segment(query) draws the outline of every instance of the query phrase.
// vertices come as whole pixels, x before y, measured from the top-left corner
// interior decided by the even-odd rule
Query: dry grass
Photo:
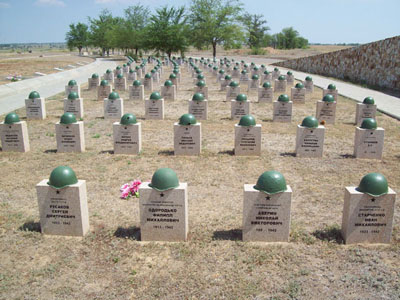
[[[50,52],[48,53],[19,55],[19,57],[9,57],[8,53],[0,55],[0,85],[12,82],[6,78],[7,76],[20,75],[25,79],[36,77],[35,72],[40,72],[46,74],[58,73],[58,71],[53,68],[60,68],[66,70],[72,69],[68,65],[76,65],[77,62],[92,62],[94,59],[87,57],[82,57],[65,53],[56,53]],[[43,58],[39,56],[43,54]]]
[[[56,147],[54,124],[63,112],[62,94],[47,100],[48,119],[41,121],[28,121],[28,128],[32,151],[27,153],[0,153],[0,166],[2,173],[0,196],[0,299],[277,299],[398,299],[400,295],[400,207],[397,201],[392,245],[344,246],[337,228],[341,221],[344,187],[357,184],[363,175],[372,171],[379,171],[386,175],[392,188],[400,191],[399,122],[380,114],[377,118],[379,125],[385,128],[385,147],[383,161],[358,160],[351,157],[353,149],[355,102],[339,96],[337,112],[337,125],[327,125],[324,156],[320,159],[302,159],[291,156],[294,150],[296,126],[304,116],[315,114],[315,101],[321,98],[323,92],[318,88],[305,105],[295,105],[293,122],[289,124],[272,123],[272,105],[252,104],[251,112],[262,125],[262,157],[236,157],[231,155],[235,121],[229,120],[231,103],[223,102],[226,93],[219,92],[210,75],[206,74],[210,91],[209,120],[202,121],[203,151],[200,157],[173,157],[173,124],[188,108],[187,101],[193,93],[193,85],[185,69],[177,100],[166,104],[166,119],[162,121],[144,121],[144,103],[125,101],[125,111],[136,113],[143,125],[143,152],[137,156],[114,155],[109,153],[112,148],[112,122],[102,119],[102,103],[95,100],[94,92],[88,92],[83,86],[85,132],[87,151],[81,154],[58,154],[53,151]],[[188,243],[154,243],[140,242],[138,200],[119,200],[119,186],[136,178],[146,181],[150,180],[153,173],[158,167],[172,167],[182,182],[189,182],[189,217],[190,235]],[[242,243],[241,238],[243,183],[255,183],[262,171],[275,169],[283,173],[293,190],[291,237],[289,244]],[[65,164],[72,166],[79,178],[87,181],[91,232],[83,239],[44,236],[39,233],[39,218],[35,186],[41,180],[48,177],[53,168]],[[255,101],[257,94],[251,93],[249,99]],[[25,109],[16,112],[24,118]],[[168,71],[163,74],[163,79],[170,75]],[[127,100],[127,92],[120,95]]]

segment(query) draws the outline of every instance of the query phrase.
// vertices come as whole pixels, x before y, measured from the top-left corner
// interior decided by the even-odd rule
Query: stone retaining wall
[[[337,78],[357,83],[366,84],[372,87],[385,88],[400,90],[400,36],[394,37],[366,44],[356,47],[333,52],[275,63],[274,65],[314,74]]]

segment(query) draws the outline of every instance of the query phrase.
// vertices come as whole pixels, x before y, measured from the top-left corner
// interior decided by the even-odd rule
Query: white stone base
[[[335,102],[337,102],[338,92],[338,91],[336,88],[335,90],[323,89],[323,98],[326,95],[330,94],[331,95],[334,97]]]
[[[88,78],[88,89],[91,90],[97,89],[97,88],[100,84],[100,79],[99,77],[97,78]]]
[[[108,99],[104,99],[104,119],[111,119],[120,120],[124,113],[124,108],[123,99],[121,98],[119,99],[112,100]]]
[[[55,127],[56,131],[57,148],[57,152],[63,153],[68,152],[84,152],[85,150],[84,126],[84,123],[81,121],[75,123],[69,124],[64,124],[56,123]]]
[[[83,105],[83,99],[81,98],[76,99],[72,100],[65,98],[64,101],[64,113],[73,113],[77,119],[79,119],[83,118],[84,114]]]
[[[261,123],[254,126],[242,126],[235,123],[235,143],[234,154],[240,156],[261,156]]]
[[[132,100],[137,100],[144,101],[144,85],[136,86],[131,85],[130,87],[129,85],[129,99]]]
[[[118,121],[113,124],[113,134],[114,150],[114,154],[138,154],[141,150],[142,145],[141,140],[141,122],[135,124],[125,125],[119,123]]]
[[[250,101],[241,101],[231,100],[231,119],[239,119],[243,116],[249,114],[250,114]]]
[[[120,91],[126,91],[126,78],[116,78],[114,82],[115,90]]]
[[[109,95],[112,91],[112,87],[111,85],[105,86],[101,86],[101,84],[98,88],[97,93],[97,100],[104,100],[102,99],[108,98]]]
[[[180,125],[176,122],[174,125],[174,155],[200,155],[201,151],[201,123],[197,123],[193,125]]]
[[[148,119],[154,119],[163,120],[164,118],[164,99],[159,99],[161,100],[145,100],[145,118]]]
[[[144,83],[143,83],[145,91],[153,92],[153,79],[151,78],[144,78]]]
[[[135,72],[131,72],[133,73],[128,73],[128,77],[127,77],[129,81],[132,81],[137,80],[137,73]]]
[[[235,87],[227,86],[226,91],[226,101],[235,100],[238,94],[240,94],[240,86]]]
[[[297,157],[322,157],[323,153],[324,135],[325,131],[325,127],[320,125],[318,128],[309,128],[298,125],[297,127],[296,144],[296,148],[295,152]]]
[[[196,120],[207,120],[208,116],[208,100],[198,101],[189,100],[189,113],[195,116]]]
[[[274,92],[285,93],[286,93],[286,90],[287,84],[286,80],[275,80],[274,83]]]
[[[206,100],[207,98],[208,100],[208,88],[207,86],[201,87],[196,86],[195,88],[195,92],[193,93],[202,93]]]
[[[307,80],[303,81],[303,85],[304,85],[306,89],[306,93],[309,94],[314,92],[314,86],[312,81],[305,81]]]
[[[173,85],[169,87],[165,86],[162,86],[161,89],[161,95],[164,100],[169,100],[176,101],[177,97],[176,92],[176,86]]]
[[[38,98],[34,99],[25,99],[25,101],[26,115],[28,120],[33,119],[39,120],[43,120],[46,118],[46,114],[45,99],[43,98]]]
[[[316,117],[320,123],[323,119],[324,120],[326,124],[335,124],[336,104],[336,102],[317,101],[316,110]]]
[[[368,129],[364,129],[356,126],[355,132],[354,153],[355,158],[381,159],[382,159],[383,148],[384,142],[384,128],[378,128],[374,130]]]
[[[69,85],[65,86],[65,93],[67,98],[68,96],[71,92],[76,92],[80,98],[80,87],[79,85],[69,86],[67,86]]]
[[[272,103],[273,99],[273,90],[272,88],[268,88],[260,87],[258,90],[258,102],[263,103]]]
[[[258,79],[256,80],[251,79],[251,80],[248,81],[248,89],[247,89],[249,93],[251,90],[255,90],[257,91],[259,87],[260,83]]]
[[[294,75],[286,75],[287,86],[292,87],[294,84]]]
[[[299,89],[294,87],[292,87],[291,90],[291,98],[292,102],[296,104],[296,103],[303,104],[305,103],[306,97],[306,89],[304,88]]]
[[[26,152],[30,151],[30,146],[28,133],[27,129],[27,125],[25,121],[21,121],[13,124],[5,124],[4,122],[0,123],[0,130],[2,149],[3,152]]]
[[[376,116],[377,107],[375,104],[371,104],[357,103],[356,110],[356,117],[355,122],[357,126],[360,126],[362,122],[365,118],[374,118],[375,120]]]
[[[292,101],[286,102],[275,101],[273,104],[273,122],[291,122],[292,114],[292,109],[293,103]]]

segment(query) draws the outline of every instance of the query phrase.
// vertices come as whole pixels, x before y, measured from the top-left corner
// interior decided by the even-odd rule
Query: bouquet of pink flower
[[[139,187],[141,183],[141,181],[139,180],[135,180],[130,183],[125,183],[125,184],[121,186],[120,191],[121,193],[120,198],[123,199],[127,199],[132,196],[138,198],[139,196]]]

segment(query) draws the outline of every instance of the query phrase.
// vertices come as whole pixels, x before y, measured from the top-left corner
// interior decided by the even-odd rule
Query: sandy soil
[[[173,123],[189,109],[187,101],[193,93],[194,84],[182,66],[183,81],[179,88],[178,101],[166,103],[166,119],[161,121],[144,120],[144,102],[129,101],[127,92],[119,93],[125,100],[125,111],[134,113],[142,123],[143,152],[137,156],[112,155],[112,122],[103,119],[103,103],[95,100],[95,93],[83,88],[85,133],[87,152],[79,154],[56,154],[55,124],[63,112],[63,94],[47,99],[48,118],[43,121],[28,121],[31,151],[27,153],[0,153],[1,184],[0,195],[0,299],[400,299],[400,206],[397,200],[391,245],[344,245],[339,232],[343,205],[344,187],[357,185],[364,174],[375,171],[383,173],[394,190],[400,191],[399,121],[378,113],[377,123],[386,130],[384,154],[382,161],[353,159],[355,101],[338,97],[337,125],[327,125],[323,159],[302,159],[294,157],[296,127],[306,115],[315,115],[316,101],[322,98],[322,90],[316,89],[305,105],[295,105],[292,124],[272,123],[272,105],[252,103],[251,112],[262,126],[262,157],[237,157],[232,155],[235,121],[230,120],[230,103],[224,101],[226,92],[220,92],[211,74],[205,73],[210,90],[209,120],[202,121],[203,149],[200,157],[174,157],[173,152]],[[171,167],[177,172],[180,181],[189,183],[189,241],[185,243],[149,243],[140,241],[138,199],[123,200],[119,198],[119,186],[136,178],[147,182],[158,167]],[[262,172],[271,169],[280,170],[293,190],[290,242],[281,244],[245,243],[241,241],[243,184],[254,183]],[[35,185],[50,174],[54,167],[65,164],[71,166],[79,179],[86,179],[91,231],[84,239],[43,236],[40,231]],[[249,100],[257,101],[255,92],[249,94]],[[16,112],[24,119],[25,108]],[[171,71],[165,70],[163,81]]]

